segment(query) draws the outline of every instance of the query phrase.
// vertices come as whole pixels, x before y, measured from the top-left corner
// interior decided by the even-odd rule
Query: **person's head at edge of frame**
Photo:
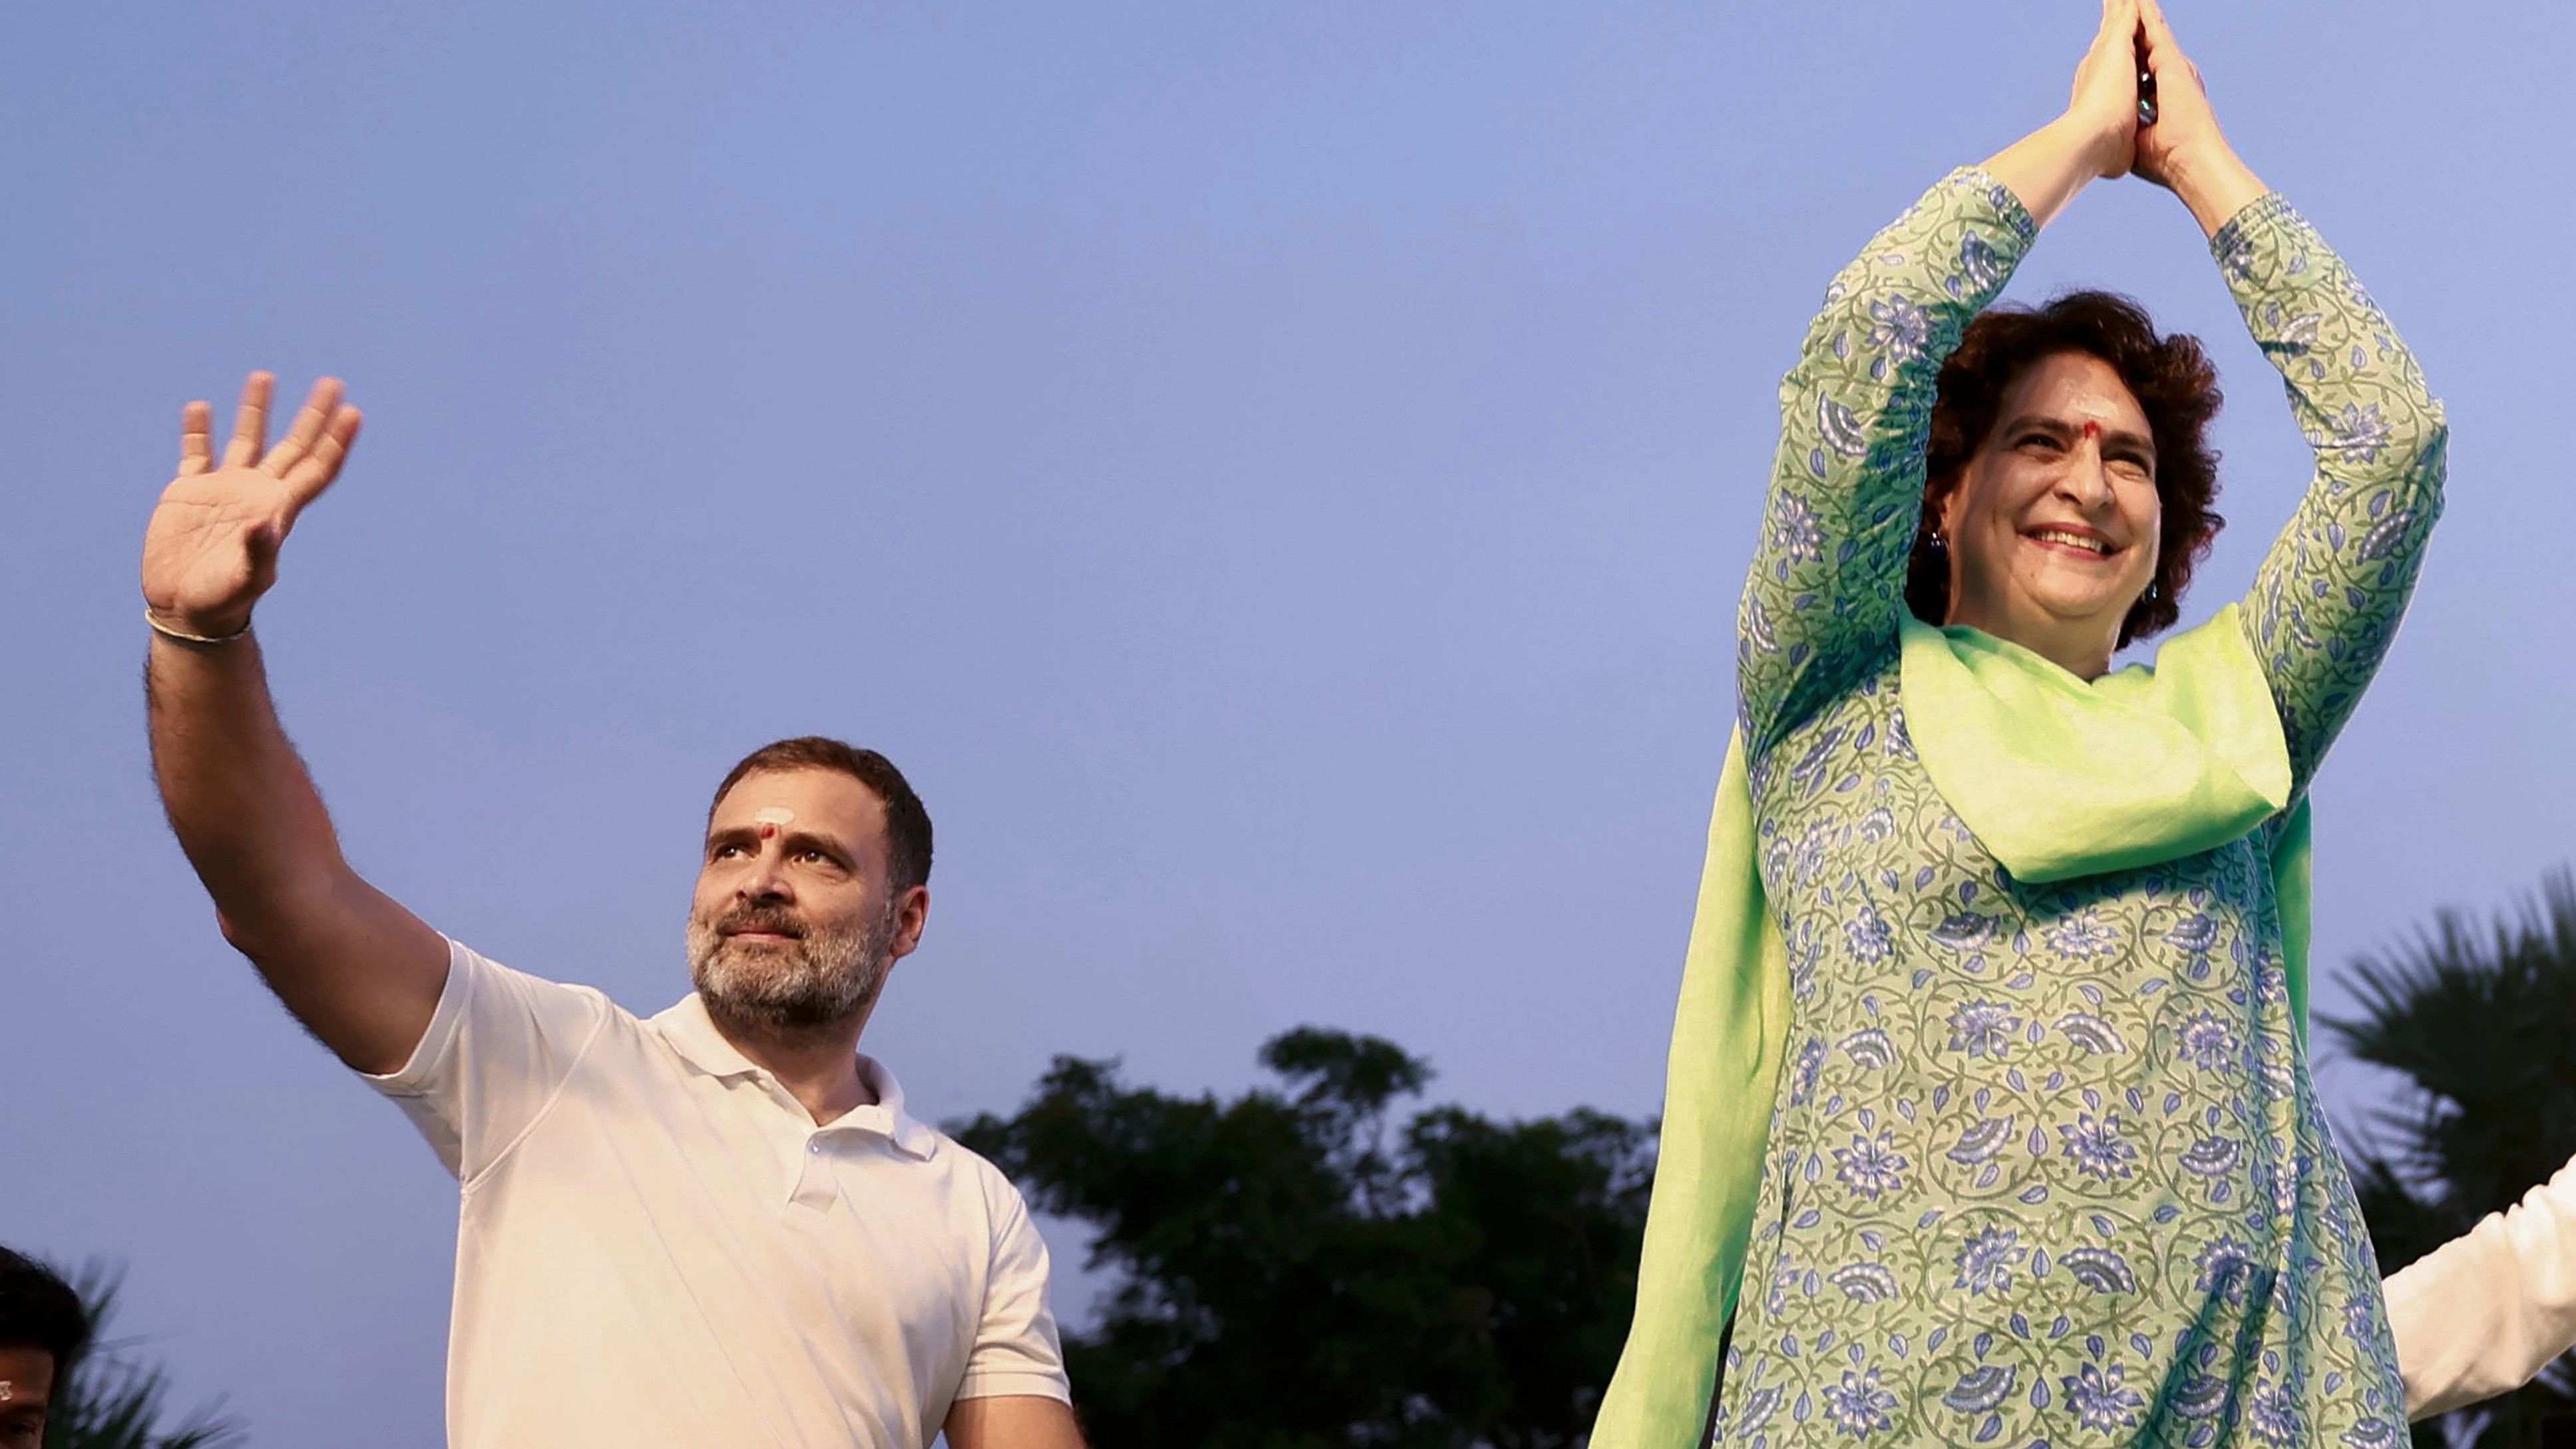
[[[1927,447],[1924,507],[1907,572],[1906,603],[1925,623],[1969,625],[2037,652],[2086,679],[2105,673],[2116,650],[2172,626],[2191,576],[2224,522],[2215,510],[2218,457],[2205,436],[2223,401],[2215,369],[2195,337],[2158,334],[2148,313],[2128,299],[2102,291],[2075,291],[2036,309],[1993,308],[1977,316],[1941,369]]]
[[[49,1409],[62,1398],[63,1387],[90,1341],[93,1325],[77,1293],[64,1279],[41,1263],[6,1248],[0,1248],[0,1449],[35,1449],[43,1442]]]
[[[734,1032],[770,1036],[835,1032],[866,1023],[893,963],[917,948],[927,921],[933,832],[927,812],[905,777],[883,754],[809,735],[767,744],[743,758],[724,778],[712,799],[686,940],[692,980],[711,1017]]]

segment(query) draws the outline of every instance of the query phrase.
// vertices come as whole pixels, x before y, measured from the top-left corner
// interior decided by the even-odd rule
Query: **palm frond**
[[[2368,1115],[2369,1137],[2395,1176],[2428,1188],[2433,1199],[2473,1218],[2503,1208],[2576,1155],[2576,1058],[2564,1026],[2576,1017],[2576,873],[2563,868],[2545,878],[2540,888],[2482,925],[2455,911],[2440,912],[2431,928],[2353,963],[2349,976],[2358,1011],[2319,1019],[2346,1055],[2399,1073],[2409,1084],[2395,1103]]]
[[[2358,1131],[2342,1133],[2353,1181],[2383,1272],[2395,1271],[2509,1206],[2576,1156],[2576,1054],[2564,1025],[2576,1017],[2576,872],[2562,867],[2485,923],[2446,909],[2428,928],[2353,963],[2347,976],[2358,1010],[2320,1020],[2345,1055],[2398,1073],[2405,1082],[2394,1102],[2365,1114]],[[2571,1405],[2563,1361],[2529,1386],[2438,1420],[2450,1443],[2488,1449],[2533,1449]],[[2414,1426],[2414,1443],[2437,1440],[2430,1424]]]
[[[44,1449],[234,1449],[248,1442],[240,1423],[222,1413],[222,1399],[199,1406],[169,1423],[172,1387],[165,1367],[137,1358],[140,1337],[109,1337],[108,1330],[124,1280],[123,1267],[94,1258],[66,1276],[88,1310],[97,1335],[90,1350],[72,1370],[48,1418]]]

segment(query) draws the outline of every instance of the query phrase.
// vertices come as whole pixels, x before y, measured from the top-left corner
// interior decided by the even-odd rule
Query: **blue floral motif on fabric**
[[[2291,1019],[2267,827],[2218,849],[2145,869],[2037,887],[2012,879],[1942,803],[1907,740],[1894,625],[1924,488],[1920,458],[1937,368],[2027,251],[2034,228],[2007,191],[1972,170],[1939,184],[1837,278],[1781,391],[1783,441],[1740,621],[1740,693],[1762,876],[1790,955],[1792,1020],[1739,1305],[1712,1419],[1713,1442],[1776,1449],[1829,1444],[2287,1446],[2375,1449],[2404,1443],[2403,1400],[2370,1249]],[[2223,227],[2211,250],[2317,457],[2318,473],[2244,599],[2244,624],[2280,709],[2299,791],[2350,713],[2394,631],[2439,507],[2445,441],[2440,412],[2393,328],[2310,226],[2274,196]]]

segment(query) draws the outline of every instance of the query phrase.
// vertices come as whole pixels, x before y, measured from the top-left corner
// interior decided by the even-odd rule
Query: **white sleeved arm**
[[[1025,1395],[1070,1402],[1069,1383],[1064,1369],[1058,1329],[1049,1304],[1049,1255],[1016,1189],[988,1169],[993,1225],[990,1266],[976,1332],[957,1399]]]
[[[2385,1298],[2412,1419],[2419,1420],[2522,1387],[2558,1355],[2576,1346],[2576,1159],[2531,1192],[2517,1205],[2484,1218],[2472,1230],[2385,1280]]]
[[[364,1078],[403,1109],[452,1173],[470,1185],[533,1127],[617,1008],[595,989],[560,984],[497,965],[451,939],[449,973],[435,1013],[411,1059],[398,1072]]]

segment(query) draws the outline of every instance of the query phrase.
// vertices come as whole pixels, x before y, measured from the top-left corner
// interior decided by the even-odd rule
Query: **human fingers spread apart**
[[[343,382],[330,376],[317,380],[286,434],[273,448],[267,442],[268,416],[273,399],[274,377],[266,372],[253,372],[245,383],[232,435],[222,456],[221,471],[254,470],[280,483],[290,507],[300,508],[332,483],[343,464],[363,420],[359,410],[345,402]],[[180,479],[216,472],[211,443],[212,408],[201,400],[187,404],[181,413]]]
[[[146,527],[142,573],[146,601],[155,618],[186,631],[179,637],[228,638],[246,624],[250,609],[273,581],[276,552],[304,508],[335,480],[360,428],[361,414],[345,402],[342,383],[327,377],[316,383],[281,441],[268,443],[268,417],[274,394],[274,377],[257,371],[244,384],[232,434],[217,464],[212,441],[212,409],[205,401],[191,402],[182,411],[178,475],[164,492]]]
[[[259,467],[285,483],[294,505],[300,508],[332,483],[362,421],[358,410],[345,404],[343,384],[337,378],[325,377],[315,383],[286,438],[260,460]]]

